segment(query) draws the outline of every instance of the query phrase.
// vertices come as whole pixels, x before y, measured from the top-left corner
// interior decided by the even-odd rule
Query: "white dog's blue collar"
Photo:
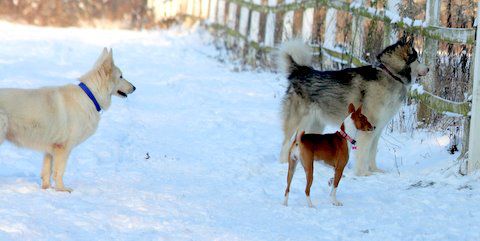
[[[87,95],[91,100],[95,106],[97,111],[100,112],[101,110],[101,108],[95,97],[88,87],[82,82],[81,81],[79,85],[82,89]]]

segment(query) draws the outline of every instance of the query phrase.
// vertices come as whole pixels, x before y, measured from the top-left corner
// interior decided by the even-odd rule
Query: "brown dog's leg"
[[[63,183],[63,176],[66,166],[67,161],[70,153],[70,150],[69,150],[64,147],[56,147],[54,148],[53,161],[53,178],[55,182],[55,190],[58,191],[68,192],[72,192],[72,189],[65,187]]]
[[[307,199],[307,200],[309,207],[314,207],[311,201],[310,196],[310,189],[313,182],[313,178],[314,160],[313,153],[305,151],[304,155],[302,155],[302,163],[306,174],[306,178],[307,182],[305,192]]]
[[[331,198],[332,204],[336,206],[342,206],[343,204],[336,199],[336,191],[341,178],[343,173],[344,168],[347,162],[347,160],[341,160],[335,169],[335,173],[334,178],[332,190],[330,194]]]
[[[44,157],[44,161],[42,170],[41,174],[42,184],[42,189],[47,189],[51,187],[50,180],[51,182],[52,162],[52,155],[48,153],[45,153]]]
[[[288,199],[290,188],[291,181],[295,172],[298,161],[296,158],[293,158],[289,157],[289,166],[287,180],[287,186],[285,192],[285,196],[284,205],[287,206],[288,206]]]

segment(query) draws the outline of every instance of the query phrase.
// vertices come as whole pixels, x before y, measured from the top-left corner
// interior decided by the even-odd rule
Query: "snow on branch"
[[[444,99],[433,94],[427,91],[423,90],[423,86],[417,84],[413,85],[409,95],[412,98],[418,100],[423,104],[437,112],[442,113],[448,115],[452,115],[452,113],[457,115],[466,116],[470,116],[471,103],[466,101],[464,102],[455,102]]]
[[[346,2],[337,0],[307,0],[300,2],[281,4],[274,6],[264,5],[258,4],[244,0],[227,0],[227,2],[231,2],[255,11],[266,13],[271,13],[292,11],[304,8],[314,8],[320,6],[324,6],[347,12],[371,19],[381,21],[392,25],[411,33],[415,33],[434,39],[450,43],[458,43],[475,44],[475,33],[474,29],[456,28],[450,28],[435,26],[430,26],[424,21],[418,20],[414,20],[410,18],[401,17],[394,13],[388,10],[362,6],[362,5],[354,3],[350,4]]]

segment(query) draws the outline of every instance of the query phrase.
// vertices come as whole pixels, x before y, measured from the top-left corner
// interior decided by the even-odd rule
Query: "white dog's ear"
[[[105,62],[105,56],[107,56],[108,52],[107,48],[105,46],[103,50],[97,59],[94,65],[94,67],[97,67],[101,65]]]
[[[99,61],[101,61],[99,64],[108,71],[111,71],[113,68],[113,63],[112,52],[110,51],[105,47],[103,51],[101,57],[100,55]]]
[[[101,57],[104,56],[106,56],[108,54],[108,50],[105,46],[102,52]]]
[[[110,51],[108,53],[108,58],[112,64],[113,62],[113,52],[111,48]]]

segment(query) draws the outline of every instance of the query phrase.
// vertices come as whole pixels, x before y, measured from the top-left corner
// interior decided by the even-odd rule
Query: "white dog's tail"
[[[288,76],[295,70],[300,66],[306,66],[310,67],[312,63],[312,52],[310,47],[300,39],[293,39],[283,43],[280,47],[278,56],[277,61],[277,65],[280,70]]]

